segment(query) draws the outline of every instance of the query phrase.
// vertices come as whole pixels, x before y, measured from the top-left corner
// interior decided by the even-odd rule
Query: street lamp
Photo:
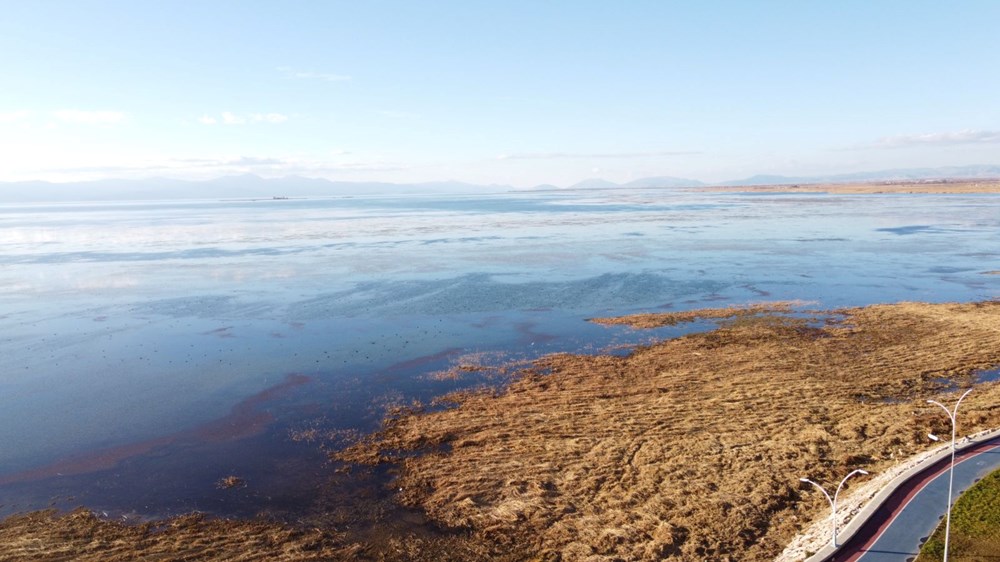
[[[800,478],[799,481],[811,484],[820,490],[830,503],[832,512],[831,516],[832,532],[832,538],[831,543],[833,548],[838,548],[837,539],[836,502],[840,491],[847,480],[856,474],[868,475],[869,473],[862,469],[856,469],[845,476],[840,483],[832,498],[823,487],[807,478]]]
[[[974,389],[970,388],[959,398],[955,405],[954,410],[950,410],[942,404],[934,400],[927,400],[928,403],[937,405],[943,409],[950,419],[952,426],[951,455],[951,461],[949,473],[949,479],[948,496],[946,508],[946,525],[944,549],[943,562],[947,562],[950,531],[950,515],[952,503],[952,497],[953,481],[956,449],[955,448],[957,420],[956,420],[958,408],[962,400],[967,395]],[[940,441],[940,439],[932,434],[928,434],[930,438],[935,441]]]

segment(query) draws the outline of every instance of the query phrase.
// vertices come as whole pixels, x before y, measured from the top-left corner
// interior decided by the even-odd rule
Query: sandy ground
[[[445,398],[449,408],[397,409],[380,430],[337,454],[338,458],[358,465],[390,463],[400,472],[392,487],[394,498],[444,532],[414,535],[411,528],[385,521],[380,532],[360,535],[349,524],[359,508],[350,503],[330,507],[327,525],[320,518],[297,528],[259,521],[213,521],[194,516],[134,527],[102,520],[82,511],[60,516],[43,511],[0,521],[0,562],[36,560],[280,560],[691,560],[746,561],[775,559],[800,532],[827,516],[826,500],[797,480],[804,475],[826,484],[861,466],[878,476],[928,448],[924,435],[949,431],[947,419],[924,398],[952,399],[952,382],[971,385],[976,371],[1000,365],[1000,301],[968,304],[904,303],[838,311],[790,314],[790,302],[679,314],[653,314],[600,322],[654,326],[701,318],[719,319],[720,328],[638,348],[626,356],[551,355],[538,361],[503,389],[459,393]],[[963,401],[962,434],[1000,425],[1000,383],[983,383]],[[866,482],[858,478],[845,493],[858,495]]]
[[[984,193],[1000,193],[1000,179],[963,180],[959,179],[919,181],[836,183],[748,186],[729,187],[715,186],[698,189],[704,191],[777,192],[821,192],[847,194],[880,193],[912,193],[935,194]]]
[[[402,466],[397,497],[406,504],[424,509],[431,519],[448,526],[466,529],[483,544],[509,545],[527,556],[568,560],[770,560],[777,556],[802,528],[826,515],[826,501],[797,481],[803,475],[827,484],[860,466],[876,474],[927,448],[926,432],[947,432],[948,420],[923,402],[928,397],[948,399],[949,380],[970,383],[974,371],[1000,365],[1000,302],[937,305],[905,303],[819,314],[820,324],[776,312],[736,310],[723,328],[638,349],[628,357],[558,355],[545,358],[503,392],[464,393],[451,397],[456,407],[442,411],[404,413],[387,421],[383,431],[345,451],[340,457],[364,463],[393,462]],[[1000,384],[984,384],[963,402],[963,433],[1000,424]],[[652,326],[654,315],[634,317],[639,325]],[[676,322],[676,315],[663,314],[663,323]],[[719,311],[705,311],[707,317],[720,317]]]

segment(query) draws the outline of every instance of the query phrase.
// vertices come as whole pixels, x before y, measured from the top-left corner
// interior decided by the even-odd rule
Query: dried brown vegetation
[[[470,375],[482,380],[495,381],[503,381],[508,379],[515,373],[527,365],[526,361],[512,357],[506,352],[480,352],[463,353],[452,358],[449,366],[445,369],[427,373],[421,377],[426,380],[436,381],[459,380],[470,378]]]
[[[407,505],[423,509],[434,522],[467,530],[471,540],[529,558],[575,560],[764,560],[773,558],[803,525],[825,515],[826,501],[799,488],[800,475],[830,483],[860,465],[874,472],[927,447],[922,436],[929,430],[945,431],[946,420],[922,400],[949,390],[947,380],[971,384],[974,371],[1000,365],[1000,301],[970,304],[899,304],[844,310],[821,325],[778,314],[747,313],[714,331],[687,336],[638,349],[628,357],[557,355],[544,358],[502,392],[466,393],[453,397],[456,407],[442,411],[405,413],[387,420],[382,431],[340,453],[340,458],[363,463],[399,463],[398,498]],[[963,401],[962,433],[1000,424],[1000,385],[988,382]]]
[[[13,516],[0,522],[0,562],[71,562],[193,561],[206,562],[408,561],[463,562],[478,560],[513,562],[523,559],[460,535],[442,535],[414,534],[410,528],[387,521],[383,527],[360,532],[335,525],[322,528],[283,525],[275,522],[213,519],[196,514],[136,525],[103,519],[86,510],[80,509],[67,514],[45,511]],[[357,520],[356,514],[349,519]]]
[[[351,553],[361,551],[360,545],[340,544],[334,535],[316,530],[299,531],[268,523],[215,520],[208,520],[196,515],[177,518],[161,524],[128,525],[100,519],[89,512],[80,510],[60,516],[52,512],[38,512],[9,518],[0,523],[0,562],[52,561],[99,562],[200,560],[241,562],[274,561],[284,562],[316,560],[349,559]]]
[[[242,478],[234,475],[230,475],[221,479],[216,483],[216,487],[220,489],[226,489],[241,488],[246,486],[246,481]]]
[[[702,309],[674,312],[636,314],[618,317],[590,319],[592,322],[605,325],[626,325],[639,329],[644,329],[675,325],[679,323],[713,319],[717,320],[758,317],[768,313],[785,313],[793,311],[794,307],[805,304],[797,301],[771,301],[773,302],[755,303],[743,306],[736,306],[721,308]]]

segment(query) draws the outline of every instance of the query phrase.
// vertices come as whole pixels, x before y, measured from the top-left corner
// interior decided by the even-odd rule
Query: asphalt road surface
[[[904,562],[915,559],[922,543],[933,531],[944,516],[948,490],[948,471],[950,460],[950,455],[918,473],[896,490],[859,530],[857,534],[848,541],[834,554],[826,559],[827,562]],[[981,478],[1000,467],[1000,436],[959,452],[956,457],[953,499]]]

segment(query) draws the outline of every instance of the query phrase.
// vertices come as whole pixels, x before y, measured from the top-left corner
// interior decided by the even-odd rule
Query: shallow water
[[[311,501],[318,487],[329,487],[330,468],[318,443],[289,437],[306,428],[371,430],[388,406],[482,382],[474,373],[463,380],[428,380],[425,374],[460,363],[524,360],[552,351],[595,352],[706,326],[702,324],[642,333],[586,323],[588,317],[654,310],[676,310],[764,300],[803,300],[824,308],[910,300],[937,302],[981,300],[1000,296],[1000,276],[984,274],[1000,268],[1000,195],[757,195],[621,189],[596,191],[255,201],[198,201],[0,206],[0,502],[3,512],[77,503],[139,518],[196,509],[223,514],[292,512]],[[247,479],[246,489],[218,490],[214,482],[231,473]]]

